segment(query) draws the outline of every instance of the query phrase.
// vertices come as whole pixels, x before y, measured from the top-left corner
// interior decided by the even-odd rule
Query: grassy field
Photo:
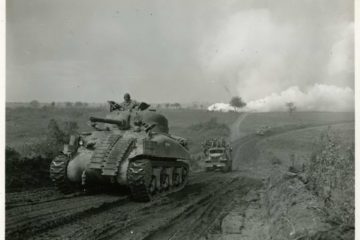
[[[258,143],[258,148],[262,150],[258,160],[268,162],[270,157],[276,158],[283,167],[286,168],[290,167],[294,163],[298,167],[308,163],[311,156],[319,147],[321,144],[321,137],[329,131],[336,136],[339,151],[344,152],[348,148],[354,146],[355,137],[354,136],[355,132],[354,128],[355,126],[353,122],[351,123],[343,123],[332,125],[331,127],[327,126],[314,127],[293,131],[268,138]]]
[[[72,121],[77,123],[79,127],[79,131],[90,131],[93,129],[87,125],[88,120],[90,116],[104,117],[107,113],[107,109],[97,108],[58,108],[50,109],[14,108],[6,108],[6,145],[12,147],[21,151],[23,144],[29,144],[36,143],[45,138],[50,119],[55,119],[61,128],[64,128],[66,122]],[[237,119],[238,115],[237,113],[226,113],[210,112],[198,110],[189,110],[159,110],[159,112],[165,115],[169,121],[170,132],[181,137],[184,132],[183,130],[192,125],[208,121],[212,118],[216,118],[217,122],[229,125]],[[186,131],[185,135],[190,135]]]
[[[265,125],[276,128],[277,127],[281,127],[286,125],[303,124],[309,125],[328,124],[342,122],[354,122],[355,117],[353,112],[336,113],[330,112],[294,112],[291,116],[286,112],[270,112],[266,113],[253,113],[247,114],[246,118],[242,121],[240,129],[241,135],[247,135],[256,132],[256,129],[260,127]]]
[[[89,117],[92,116],[104,117],[107,113],[107,109],[101,108],[48,108],[44,109],[22,108],[6,108],[6,145],[12,147],[21,151],[22,145],[36,143],[45,138],[50,119],[55,119],[61,128],[64,128],[65,124],[70,121],[76,122],[79,127],[79,131],[91,131],[91,129],[87,124]],[[266,125],[273,127],[296,124],[323,124],[337,122],[354,121],[354,113],[311,113],[294,113],[292,117],[287,113],[252,113],[247,115],[239,127],[242,136],[256,132],[256,128]],[[173,110],[162,109],[158,111],[163,114],[168,118],[171,133],[181,136],[190,137],[189,141],[199,140],[197,134],[194,140],[192,137],[190,126],[208,121],[212,118],[216,118],[218,123],[224,123],[230,127],[240,115],[239,113],[228,113],[210,112],[199,110],[189,110],[187,109]]]

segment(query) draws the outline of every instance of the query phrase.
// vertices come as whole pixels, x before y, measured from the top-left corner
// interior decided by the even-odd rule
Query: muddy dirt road
[[[246,217],[247,221],[254,220],[246,230],[254,228],[257,234],[262,234],[253,227],[261,223],[262,215],[254,213],[251,209],[258,209],[253,207],[259,199],[257,190],[261,188],[264,180],[261,176],[248,171],[245,166],[251,159],[255,159],[257,154],[256,143],[264,138],[253,135],[235,141],[233,147],[234,157],[234,167],[237,171],[229,173],[211,172],[192,173],[188,184],[182,191],[170,194],[164,197],[160,197],[149,203],[142,203],[132,202],[125,193],[120,193],[89,195],[76,194],[70,195],[63,195],[58,193],[52,188],[48,188],[31,191],[6,194],[6,233],[7,239],[141,239],[199,239],[212,236],[216,239],[223,231],[231,233],[231,218],[228,225],[224,225],[224,218],[229,218],[229,212],[237,208],[241,214],[236,219],[243,218],[250,211],[254,218]],[[242,239],[247,239],[245,234]]]
[[[244,195],[250,190],[262,183],[257,180],[239,176],[237,172],[228,174],[214,173],[202,173],[196,174],[191,178],[191,182],[184,191],[171,194],[166,197],[159,198],[149,203],[133,203],[125,196],[100,195],[90,196],[69,196],[56,198],[42,199],[36,203],[30,201],[31,197],[25,198],[21,205],[18,201],[18,206],[7,208],[6,234],[9,239],[22,239],[26,238],[35,239],[142,239],[192,239],[197,238],[208,231],[213,224],[226,212],[226,207],[231,205],[231,200],[236,195]]]
[[[235,195],[245,196],[247,192],[261,185],[261,180],[243,176],[238,172],[226,173],[200,173],[193,173],[190,178],[189,183],[183,191],[177,192],[148,203],[134,203],[124,194],[119,193],[94,195],[64,195],[57,193],[53,188],[48,188],[32,191],[7,194],[6,215],[6,233],[7,239],[98,239],[147,239],[193,239],[198,238],[217,226],[231,205]],[[246,145],[250,139],[237,142],[236,151]]]

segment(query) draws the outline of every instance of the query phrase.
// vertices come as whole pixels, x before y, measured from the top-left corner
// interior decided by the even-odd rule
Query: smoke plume
[[[231,82],[231,88],[248,103],[247,109],[253,111],[282,111],[286,110],[285,102],[294,102],[298,109],[302,111],[354,111],[354,26],[353,21],[348,19],[332,18],[325,14],[321,14],[317,9],[317,4],[312,5],[307,2],[302,7],[308,4],[311,20],[296,15],[289,17],[293,10],[289,9],[289,15],[283,14],[279,17],[276,7],[268,8],[258,8],[236,11],[221,23],[217,33],[213,36],[205,39],[202,51],[202,63],[211,78],[219,79],[224,82]],[[312,20],[315,24],[310,24]]]
[[[291,87],[286,90],[279,93],[274,93],[264,98],[248,102],[247,106],[247,110],[252,111],[266,112],[273,111],[287,111],[286,103],[293,102],[299,111],[331,111],[335,112],[354,111],[354,91],[348,87],[342,88],[331,85],[327,85],[315,84],[306,91],[302,91],[297,87]]]

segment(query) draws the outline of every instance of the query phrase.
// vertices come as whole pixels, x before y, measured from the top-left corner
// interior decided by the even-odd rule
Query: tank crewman
[[[110,112],[117,110],[122,111],[126,110],[130,110],[134,108],[139,106],[141,104],[136,101],[131,99],[130,94],[126,93],[124,96],[124,101],[121,103],[120,104],[113,101],[108,101],[108,102],[110,105]]]
[[[126,110],[130,110],[140,105],[137,101],[131,99],[130,94],[126,93],[125,92],[124,98],[124,102],[123,102],[119,104],[113,101],[108,101],[110,105],[110,112],[117,110],[123,111]]]
[[[140,105],[139,104],[137,101],[131,99],[131,98],[129,93],[125,93],[127,94],[124,94],[124,102],[123,102],[119,104],[120,106],[120,110],[130,110]]]
[[[221,138],[221,143],[222,147],[227,147],[227,146],[226,142],[224,138]]]

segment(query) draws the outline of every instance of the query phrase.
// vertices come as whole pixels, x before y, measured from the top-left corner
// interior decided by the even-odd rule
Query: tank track
[[[54,184],[62,193],[66,194],[74,192],[74,188],[70,182],[67,177],[67,167],[69,163],[70,159],[69,157],[63,154],[58,156],[51,162],[50,167],[50,177]]]
[[[111,150],[116,143],[120,137],[120,135],[117,135],[113,134],[109,136],[100,143],[90,161],[89,168],[94,169],[102,169],[103,167],[104,159],[106,159],[110,153]]]
[[[136,160],[130,161],[127,174],[128,185],[130,189],[132,198],[136,201],[143,202],[151,201],[156,196],[169,194],[169,193],[181,190],[186,184],[188,180],[189,166],[185,162],[179,161],[170,162],[166,161],[156,161],[145,159]],[[165,173],[164,169],[167,169],[169,174],[162,174]],[[161,177],[165,175],[165,178]],[[168,181],[167,184],[164,183]],[[170,178],[173,180],[169,180]]]
[[[120,162],[124,160],[128,155],[134,143],[134,139],[130,138],[132,139],[119,139],[113,147],[108,155],[109,156],[105,159],[104,160],[102,170],[102,175],[105,176],[115,176],[118,174],[119,166]]]

